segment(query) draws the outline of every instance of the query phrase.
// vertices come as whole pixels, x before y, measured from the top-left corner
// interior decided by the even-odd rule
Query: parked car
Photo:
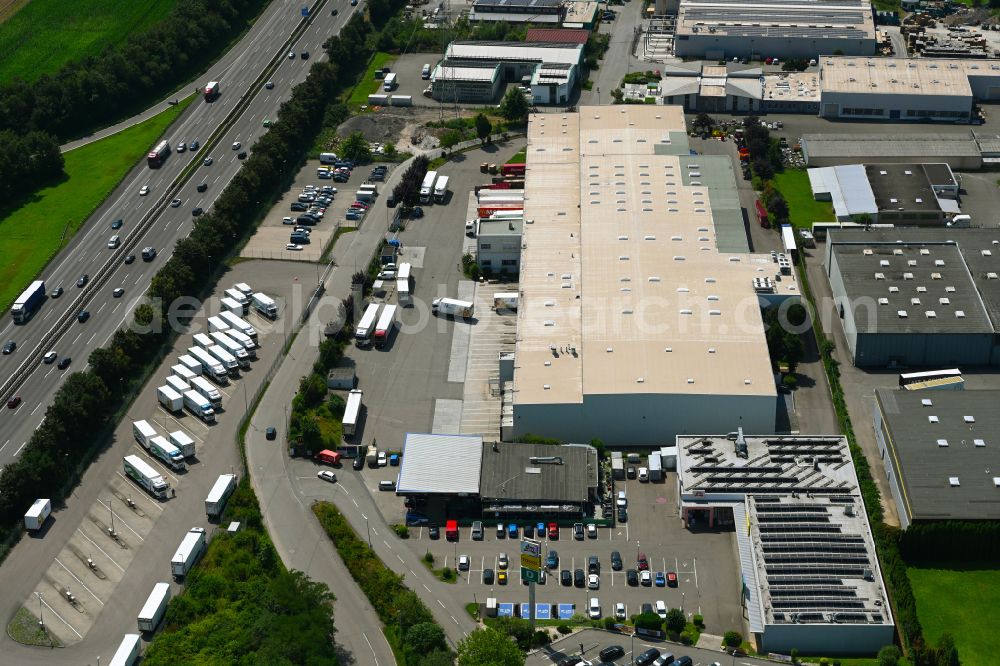
[[[662,587],[666,585],[666,579],[663,571],[658,571],[655,573],[654,582],[655,586]]]
[[[497,527],[497,539],[502,539],[506,537],[506,532],[503,524],[498,522]]]
[[[463,571],[469,570],[470,566],[470,559],[468,555],[459,555],[458,564],[458,570]]]
[[[588,589],[599,589],[600,584],[600,580],[598,574],[589,574],[587,581],[587,585]]]
[[[497,575],[497,583],[500,585],[507,585],[508,575],[506,571],[500,571]]]
[[[336,481],[336,476],[332,471],[326,470],[322,470],[317,473],[318,478],[332,483]]]
[[[668,585],[672,587],[678,587],[678,580],[676,572],[667,572],[666,579]]]
[[[558,568],[559,560],[559,556],[557,550],[549,550],[546,559],[546,564],[547,568],[552,569]]]
[[[566,569],[562,569],[560,573],[560,581],[563,586],[568,586],[572,585],[572,575],[570,571]]]
[[[640,584],[643,586],[651,586],[652,582],[652,577],[648,569],[640,571]]]
[[[485,568],[482,574],[482,578],[483,584],[488,585],[493,584],[494,580],[494,573],[493,569],[489,568]]]
[[[593,539],[597,539],[597,529],[595,524],[591,523],[587,525],[587,534],[589,538]]]
[[[638,586],[638,572],[634,569],[629,569],[626,573],[627,584],[630,586]]]
[[[638,570],[648,570],[649,568],[648,559],[645,553],[641,552],[637,556]]]
[[[622,559],[620,555],[619,551],[612,551],[611,556],[611,565],[613,570],[618,571],[622,570],[623,564]]]
[[[585,587],[585,574],[582,568],[574,569],[574,583],[576,587],[581,588]]]
[[[516,523],[510,523],[508,526],[508,534],[509,538],[517,538],[518,534],[518,529]]]
[[[547,527],[547,535],[550,540],[557,540],[559,536],[559,531],[558,527],[556,523],[550,522]]]
[[[583,523],[575,523],[573,527],[574,531],[574,538],[577,540],[584,540],[584,528]]]
[[[440,531],[439,527],[435,526],[431,526],[428,531],[430,539],[434,540],[438,540],[440,537]],[[362,457],[358,459],[363,461]]]

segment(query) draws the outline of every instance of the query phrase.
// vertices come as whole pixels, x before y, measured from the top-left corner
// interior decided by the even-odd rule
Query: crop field
[[[68,62],[98,53],[106,46],[121,42],[131,34],[145,29],[164,18],[174,6],[178,0],[32,0],[25,2],[18,0],[0,0],[0,81],[8,81],[16,77],[32,82],[43,74],[52,73]]]

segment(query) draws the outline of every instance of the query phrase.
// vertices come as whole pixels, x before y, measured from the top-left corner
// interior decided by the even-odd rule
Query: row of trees
[[[224,522],[239,521],[242,529],[236,533],[218,532],[210,544],[206,556],[187,574],[184,594],[173,597],[166,613],[164,631],[158,634],[146,651],[143,664],[154,666],[211,661],[216,663],[247,664],[336,666],[339,662],[334,646],[333,595],[325,584],[310,580],[303,572],[285,570],[263,526],[259,506],[248,478],[243,478],[228,502]]]
[[[928,523],[913,523],[901,534],[899,546],[901,554],[910,564],[940,563],[949,561],[966,563],[972,560],[992,563],[1000,559],[1000,524],[993,521],[937,521]]]
[[[64,161],[57,141],[52,135],[42,131],[33,131],[21,134],[8,129],[0,132],[0,202],[15,202],[22,199],[28,193],[37,190],[41,185],[50,183],[63,174]]]
[[[110,123],[148,105],[165,92],[192,78],[239,34],[267,3],[263,0],[227,0],[220,2],[205,0],[179,0],[168,16],[147,31],[130,36],[120,45],[110,46],[97,55],[67,64],[54,74],[47,74],[30,83],[17,79],[0,84],[0,129],[11,129],[18,132],[45,131],[64,141]]]
[[[395,186],[392,195],[397,204],[401,206],[405,211],[419,204],[419,192],[423,179],[429,169],[429,159],[425,156],[418,156],[411,163]]]

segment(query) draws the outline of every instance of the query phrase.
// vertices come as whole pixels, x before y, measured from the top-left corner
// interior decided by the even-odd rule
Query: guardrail
[[[69,308],[62,316],[42,337],[41,341],[11,375],[0,386],[0,396],[7,397],[19,388],[38,364],[49,346],[65,333],[81,309],[92,300],[98,289],[106,283],[113,272],[112,267],[120,263],[122,258],[137,246],[139,242],[159,216],[165,211],[166,205],[196,171],[200,161],[196,160],[183,169],[148,211],[141,217],[139,222],[110,257],[98,270]],[[221,138],[244,112],[260,86],[276,68],[283,58],[289,46],[299,39],[310,23],[310,17],[303,17],[298,25],[246,91],[241,96],[239,102],[215,129],[204,144],[205,151],[215,146]],[[310,10],[310,16],[325,4],[326,0],[316,0]]]

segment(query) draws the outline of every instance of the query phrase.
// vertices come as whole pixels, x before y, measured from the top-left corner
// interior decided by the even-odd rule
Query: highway
[[[189,234],[193,221],[192,209],[200,207],[207,211],[242,165],[231,145],[239,140],[243,150],[251,152],[254,141],[266,131],[261,124],[266,117],[273,118],[294,85],[304,80],[314,59],[324,57],[321,45],[351,17],[351,5],[337,0],[338,16],[330,15],[334,2],[317,1],[308,26],[291,47],[297,56],[289,60],[284,54],[284,45],[303,20],[300,13],[303,2],[280,0],[272,3],[245,37],[201,78],[201,85],[210,80],[221,81],[221,95],[211,104],[198,97],[166,134],[174,150],[160,169],[149,169],[144,158],[152,146],[135,146],[138,164],[42,273],[48,293],[61,286],[66,292],[58,299],[48,298],[29,322],[16,326],[8,314],[0,326],[0,341],[15,340],[16,352],[0,357],[0,377],[9,378],[33,352],[55,350],[60,357],[71,356],[72,364],[64,371],[54,365],[37,364],[20,387],[3,396],[20,395],[23,402],[15,409],[3,408],[0,417],[0,468],[18,456],[43,417],[46,409],[66,373],[84,369],[90,352],[106,344],[127,319],[148,287],[151,278],[169,256],[176,240]],[[125,244],[141,218],[158,204],[164,211],[134,244],[134,263],[115,262],[109,279],[94,293],[86,307],[92,316],[84,324],[73,320],[67,331],[42,351],[39,342],[67,313],[77,314],[72,302],[81,294],[76,281],[86,273],[93,279],[115,251],[107,248],[109,237],[118,233]],[[252,98],[245,111],[214,147],[176,153],[177,143],[205,142],[246,94]],[[175,196],[183,202],[176,209],[168,206],[169,201],[160,201],[182,170],[193,161],[200,164],[209,155],[214,160],[210,166],[200,166]],[[279,51],[283,52],[268,79],[274,82],[274,89],[250,88]],[[143,262],[140,252],[146,245],[156,248],[159,254],[150,262]],[[116,219],[123,219],[122,229],[115,231],[110,227]],[[150,193],[144,197],[139,194],[140,187],[149,185]],[[111,293],[120,286],[125,295],[115,298]],[[208,185],[205,193],[196,192],[200,183]],[[310,60],[301,59],[302,51],[309,51]]]

